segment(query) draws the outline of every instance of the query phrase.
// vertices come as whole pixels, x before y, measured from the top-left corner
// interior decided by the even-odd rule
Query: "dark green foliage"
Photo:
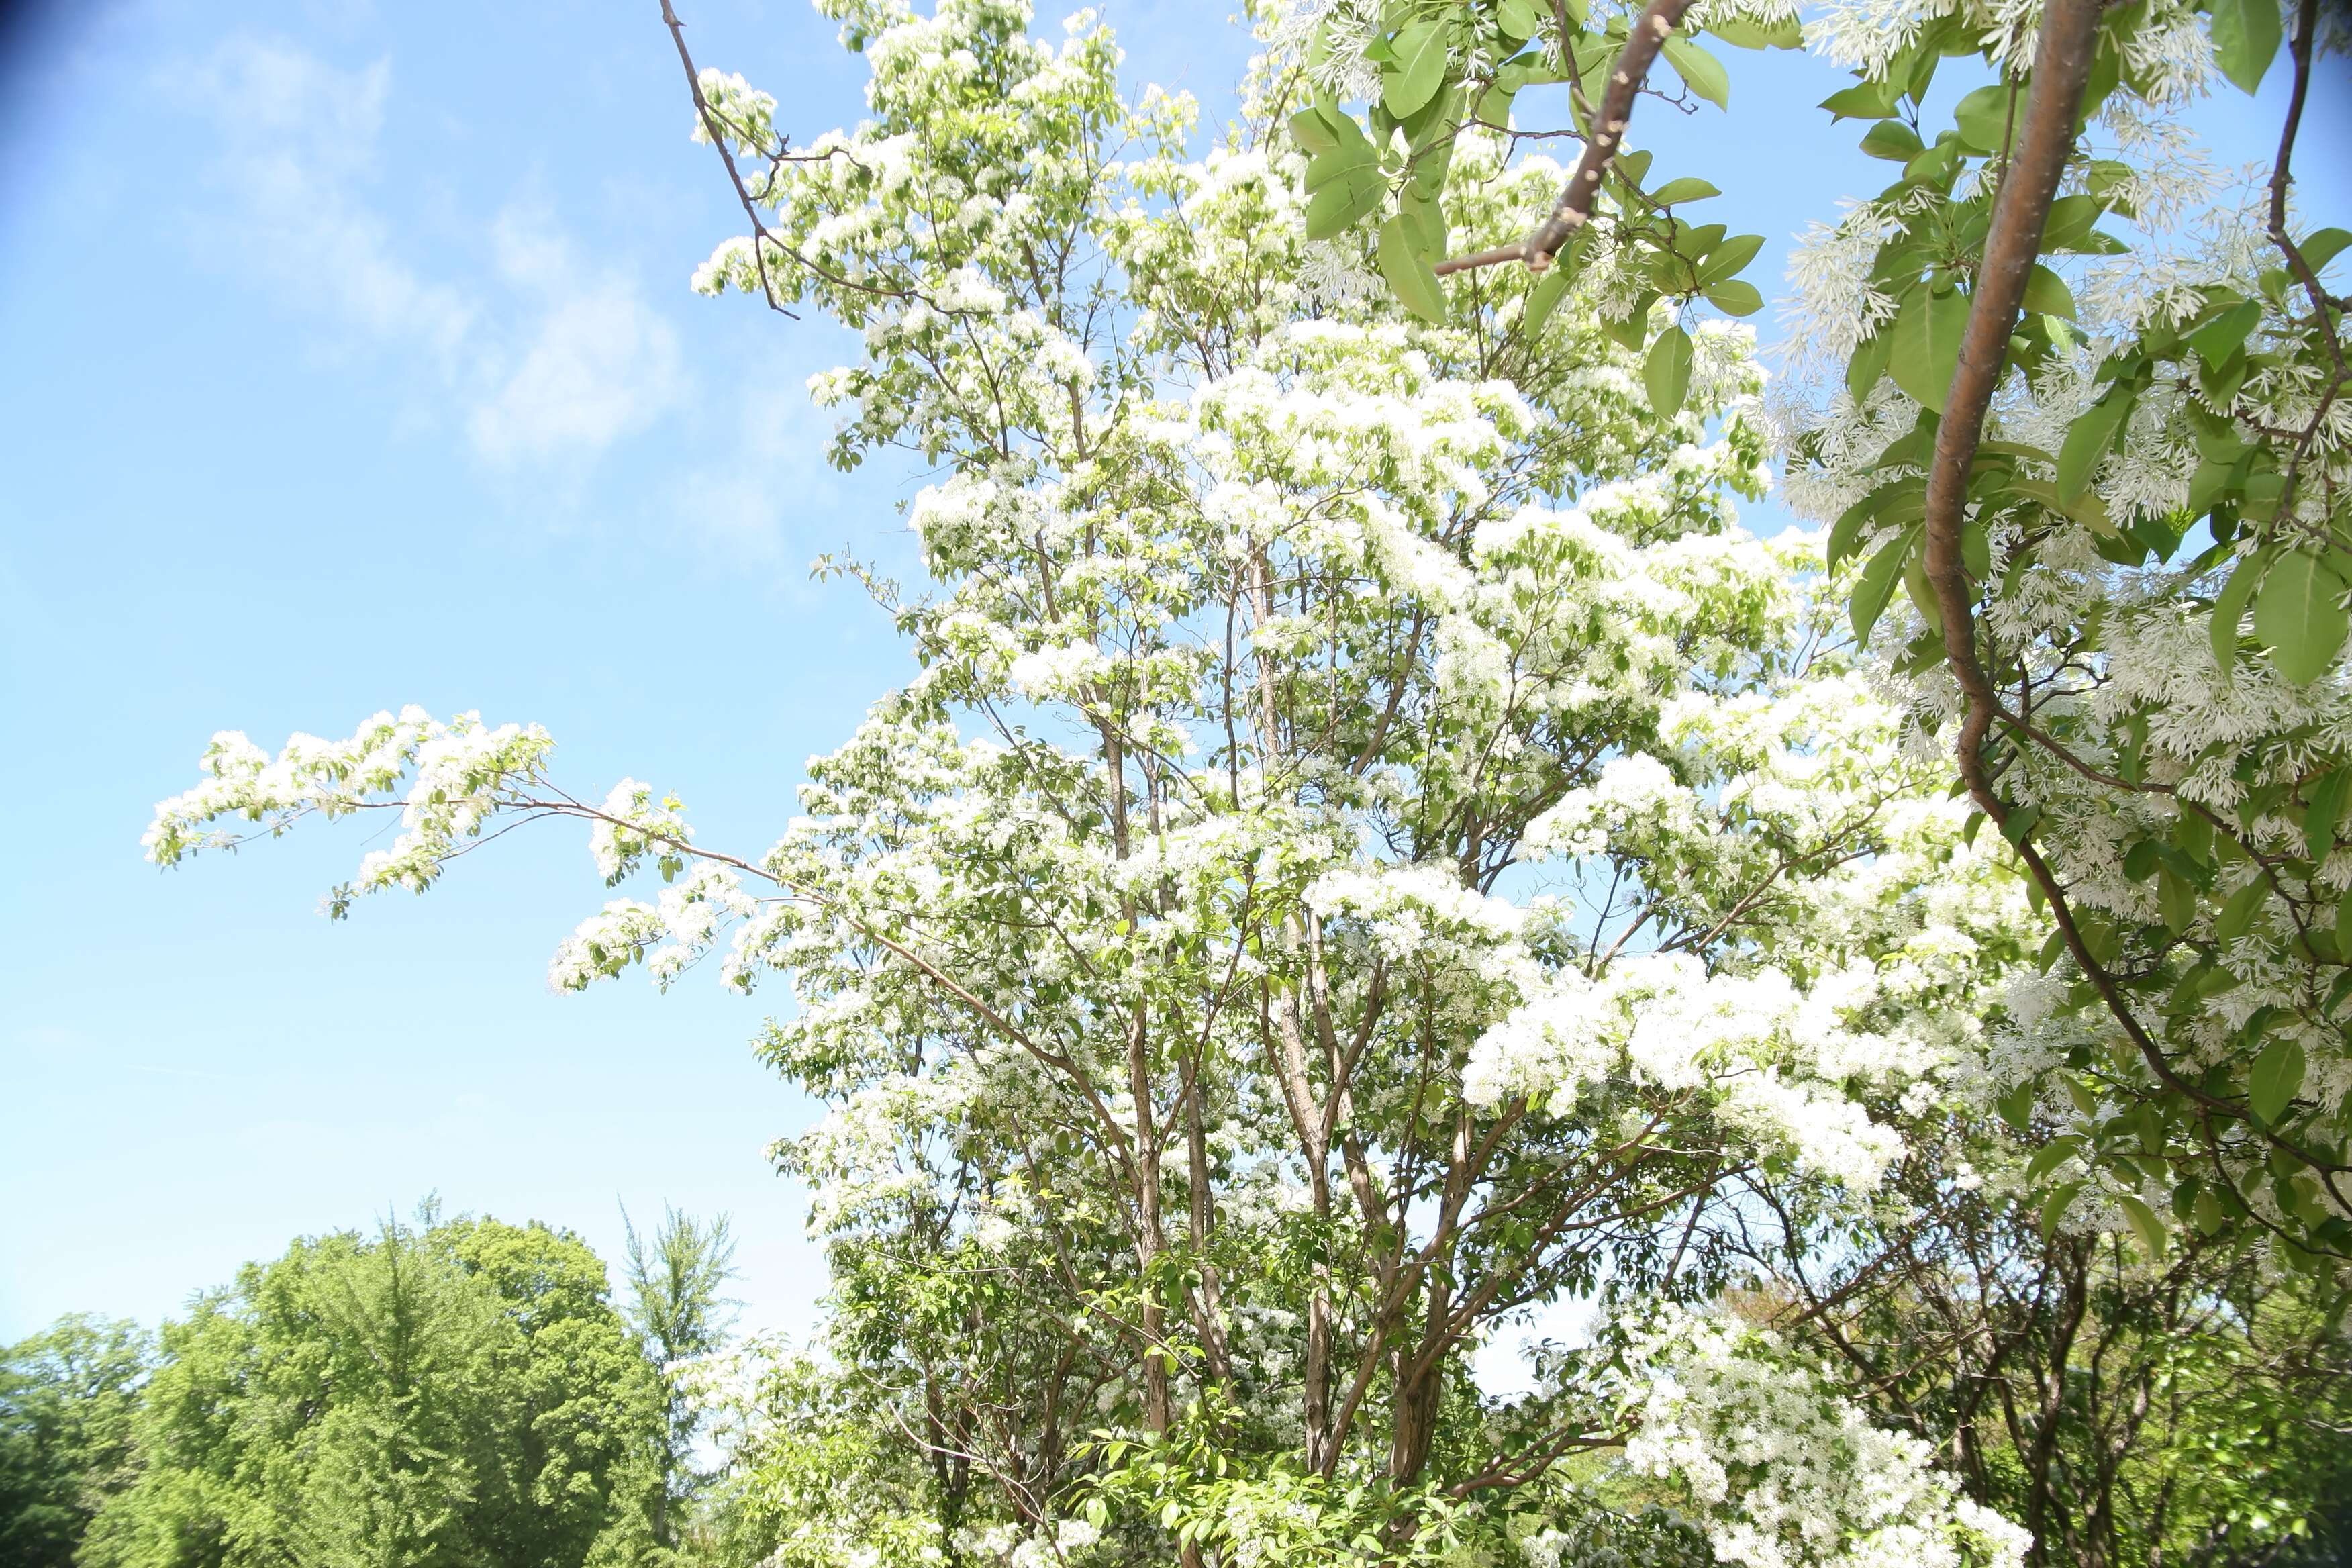
[[[0,1562],[11,1568],[60,1568],[72,1562],[75,1548],[99,1504],[127,1484],[132,1473],[131,1427],[138,1404],[138,1386],[147,1371],[147,1340],[131,1321],[106,1322],[78,1313],[0,1352]]]
[[[80,1560],[98,1568],[551,1568],[632,1561],[649,1542],[647,1513],[656,1485],[662,1417],[659,1384],[608,1300],[604,1264],[568,1233],[471,1218],[436,1225],[428,1213],[422,1229],[387,1224],[373,1239],[349,1232],[299,1241],[281,1259],[244,1268],[235,1286],[199,1300],[187,1321],[168,1324],[136,1432],[143,1468],[136,1481],[98,1512]]]

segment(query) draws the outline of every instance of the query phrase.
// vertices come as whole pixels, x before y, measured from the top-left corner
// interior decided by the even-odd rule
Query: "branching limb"
[[[1433,270],[1442,275],[1518,260],[1538,274],[1548,269],[1558,252],[1590,221],[1594,200],[1603,178],[1620,151],[1636,97],[1666,37],[1671,35],[1694,0],[1653,0],[1633,26],[1608,81],[1583,153],[1549,213],[1521,242],[1486,252],[1440,262]],[[1564,32],[1561,47],[1568,47]]]
[[[683,26],[669,0],[660,0],[662,15],[688,79],[691,98],[703,128],[719,155],[740,203],[753,229],[752,251],[765,304],[779,313],[797,320],[795,313],[780,302],[767,268],[770,248],[835,286],[882,297],[900,299],[919,298],[915,291],[853,280],[813,261],[776,237],[759,215],[758,205],[744,180],[729,144],[730,127],[707,100],[700,85],[699,74],[685,40]]]

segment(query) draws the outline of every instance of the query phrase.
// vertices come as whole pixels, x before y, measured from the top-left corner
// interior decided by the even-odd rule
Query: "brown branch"
[[[2054,0],[2044,12],[2020,144],[2000,182],[1956,369],[1939,421],[1927,479],[1925,567],[1941,620],[1948,665],[1966,701],[1954,752],[1971,799],[2004,832],[2011,813],[1998,794],[1983,752],[1987,734],[2002,709],[1975,645],[1974,591],[1960,550],[1969,479],[2053,201],[2074,142],[2074,125],[2095,52],[2103,0]],[[2164,1086],[2210,1111],[2243,1119],[2245,1110],[2183,1079],[2139,1019],[2114,977],[2092,953],[2056,873],[2031,842],[2020,836],[2014,842],[2032,880],[2043,895],[2066,948],[2147,1067]],[[2326,1173],[2340,1167],[2284,1140],[2273,1129],[2259,1128],[2263,1138]]]
[[[776,312],[796,319],[795,313],[780,302],[767,268],[767,247],[771,247],[834,286],[888,298],[920,298],[914,291],[855,281],[810,260],[777,238],[760,217],[756,203],[743,179],[728,143],[729,125],[709,104],[700,88],[699,72],[688,51],[681,24],[669,0],[660,0],[662,15],[686,74],[698,117],[721,159],[740,203],[753,228],[752,251],[764,300]]]
[[[1442,275],[1517,260],[1538,274],[1548,269],[1558,252],[1589,222],[1598,188],[1620,150],[1637,95],[1666,37],[1670,36],[1694,0],[1653,0],[1630,30],[1592,122],[1591,139],[1550,212],[1524,239],[1511,246],[1438,263],[1433,270]],[[1560,42],[1565,65],[1573,78],[1573,56],[1564,31]]]
[[[2317,0],[2302,0],[2289,47],[2294,72],[2290,100],[2270,184],[2269,236],[2287,262],[2290,270],[2313,300],[2315,322],[2336,367],[2305,430],[2299,433],[2284,479],[2278,515],[2290,518],[2302,467],[2336,397],[2352,377],[2336,328],[2330,319],[2331,300],[2300,248],[2293,242],[2287,228],[2287,196],[2292,181],[2291,162],[2306,100],[2318,17]]]

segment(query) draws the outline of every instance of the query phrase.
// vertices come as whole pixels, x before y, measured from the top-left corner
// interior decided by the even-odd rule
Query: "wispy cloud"
[[[218,129],[221,147],[210,171],[223,202],[204,219],[202,237],[226,249],[294,304],[331,316],[339,324],[373,340],[413,345],[437,358],[445,374],[454,374],[478,327],[477,305],[457,289],[425,279],[396,254],[391,224],[362,200],[358,192],[373,172],[391,76],[388,59],[357,70],[340,70],[289,45],[240,39],[224,46],[187,77],[194,100]]]
[[[678,519],[685,532],[717,556],[772,565],[799,565],[786,556],[809,543],[804,520],[832,512],[841,500],[837,479],[823,457],[832,436],[828,417],[787,388],[773,396],[746,402],[740,412],[738,434],[722,461],[688,471],[677,490]]]
[[[581,448],[596,449],[642,427],[676,401],[681,390],[680,357],[675,331],[645,300],[633,279],[584,271],[565,237],[546,216],[511,209],[499,219],[495,237],[499,273],[514,290],[534,300],[535,315],[519,355],[471,412],[468,429],[476,448],[494,462],[552,458]]]
[[[546,207],[512,204],[490,225],[491,265],[475,278],[435,277],[366,194],[375,173],[393,77],[389,59],[344,69],[285,42],[240,38],[225,44],[181,79],[219,137],[209,174],[216,201],[198,220],[201,237],[297,308],[326,321],[357,346],[405,358],[458,408],[471,449],[497,468],[579,463],[647,426],[683,395],[683,366],[675,333],[625,271],[588,265]]]

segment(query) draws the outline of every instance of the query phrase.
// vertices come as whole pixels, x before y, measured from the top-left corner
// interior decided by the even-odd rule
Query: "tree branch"
[[[1441,275],[1519,260],[1537,274],[1548,269],[1558,252],[1590,221],[1594,199],[1603,177],[1621,149],[1635,99],[1666,37],[1670,36],[1694,0],[1653,0],[1632,27],[1607,85],[1582,155],[1549,215],[1521,242],[1480,254],[1440,262],[1433,270]],[[1573,58],[1565,32],[1560,41],[1566,63],[1573,75]]]

